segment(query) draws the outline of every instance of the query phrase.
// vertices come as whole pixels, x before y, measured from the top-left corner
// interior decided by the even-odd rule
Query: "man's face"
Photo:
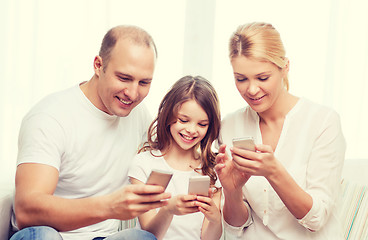
[[[132,109],[138,105],[148,94],[153,76],[155,64],[155,54],[153,48],[147,47],[143,45],[137,45],[126,39],[119,39],[112,51],[110,59],[105,69],[102,65],[102,61],[100,57],[95,58],[95,72],[98,77],[97,88],[97,107],[101,110],[111,115],[115,115],[120,117],[124,117],[128,116]],[[96,64],[100,59],[101,64]]]

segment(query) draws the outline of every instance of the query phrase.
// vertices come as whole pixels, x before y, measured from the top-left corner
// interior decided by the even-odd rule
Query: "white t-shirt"
[[[189,171],[182,171],[174,169],[167,164],[166,160],[162,157],[155,157],[148,151],[140,153],[136,156],[128,175],[142,182],[146,182],[147,179],[152,169],[164,170],[173,172],[172,178],[167,187],[165,192],[169,192],[173,196],[184,194],[188,194],[188,188],[189,178],[192,176],[197,176],[201,175],[193,170]],[[166,240],[197,240],[201,238],[201,232],[204,216],[201,212],[184,215],[174,215],[171,223],[163,239]],[[162,152],[158,151],[152,151],[156,156],[160,156]]]
[[[131,162],[135,155],[139,146],[145,139],[147,130],[151,120],[144,105],[140,104],[126,117],[120,117],[109,115],[95,107],[88,99],[78,85],[69,89],[50,95],[41,101],[24,117],[20,131],[19,140],[18,165],[24,163],[40,163],[55,167],[59,172],[59,178],[54,195],[69,199],[82,198],[108,194],[120,188],[129,183],[127,175]],[[98,236],[103,237],[115,233],[118,229],[119,220],[107,220],[99,223],[69,232],[61,233],[64,239],[91,239]]]
[[[337,217],[339,207],[338,203],[341,175],[346,145],[341,129],[339,116],[336,112],[326,107],[315,104],[305,99],[301,98],[290,112],[286,116],[281,134],[274,155],[283,165],[298,184],[313,197],[313,206],[307,215],[302,219],[298,220],[291,214],[266,179],[259,176],[252,176],[243,188],[243,194],[252,209],[252,215],[254,223],[244,230],[241,238],[246,240],[259,239],[265,240],[272,239],[310,239],[337,240],[343,238],[340,229],[340,224]],[[232,138],[237,137],[252,136],[258,144],[263,143],[259,123],[259,115],[248,106],[229,115],[222,121],[221,134],[222,142],[231,148],[232,144]],[[313,232],[307,229],[317,229]]]

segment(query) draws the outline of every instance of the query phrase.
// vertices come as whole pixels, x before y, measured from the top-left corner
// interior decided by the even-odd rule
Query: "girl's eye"
[[[199,126],[204,127],[208,126],[208,124],[203,124],[199,123]]]
[[[177,119],[181,122],[184,123],[189,122],[186,120],[184,120],[180,118]]]

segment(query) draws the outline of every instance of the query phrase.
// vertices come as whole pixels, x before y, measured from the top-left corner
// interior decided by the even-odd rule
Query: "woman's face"
[[[235,80],[236,86],[243,99],[247,102],[252,109],[259,113],[265,112],[271,108],[282,93],[287,92],[283,84],[283,78],[287,76],[288,67],[281,69],[272,63],[264,61],[259,61],[250,59],[244,56],[239,56],[231,59]]]

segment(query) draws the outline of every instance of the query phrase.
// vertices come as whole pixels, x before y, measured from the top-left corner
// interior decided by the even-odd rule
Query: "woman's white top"
[[[301,98],[285,118],[282,131],[274,154],[301,188],[313,197],[313,205],[310,211],[301,219],[296,219],[289,211],[266,179],[260,176],[252,176],[243,188],[243,197],[250,204],[253,223],[246,228],[232,228],[225,224],[225,228],[240,238],[249,240],[254,239],[312,239],[335,240],[342,239],[341,226],[338,220],[339,198],[341,175],[346,146],[340,123],[339,115],[331,109],[311,102],[306,99]],[[262,140],[258,114],[248,106],[226,116],[222,122],[220,142],[225,143],[229,149],[232,145],[232,138],[237,137],[252,136],[257,144],[261,144]]]

